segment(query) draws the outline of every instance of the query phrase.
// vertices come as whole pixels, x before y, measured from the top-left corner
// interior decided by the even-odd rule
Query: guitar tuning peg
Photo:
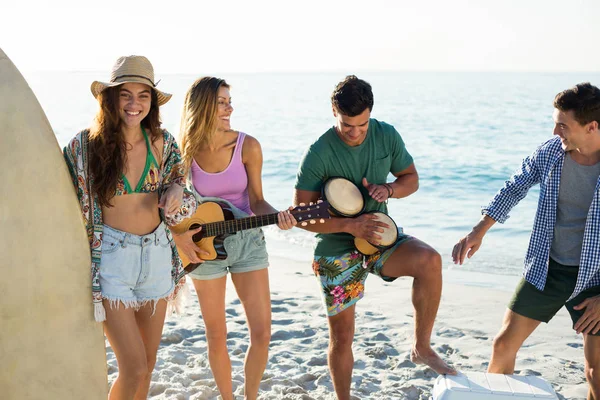
[[[305,221],[301,223],[301,226],[306,226],[309,224]]]
[[[304,203],[299,203],[299,206],[303,207],[307,204]]]
[[[314,224],[317,222],[313,219],[311,219],[310,222],[310,224]]]
[[[309,206],[312,206],[314,203],[313,202],[309,202]]]
[[[323,203],[323,200],[319,199],[317,202],[317,204]]]
[[[322,217],[320,220],[320,223],[325,223],[325,221]]]

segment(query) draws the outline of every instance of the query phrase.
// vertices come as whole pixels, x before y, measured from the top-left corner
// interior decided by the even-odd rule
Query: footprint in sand
[[[389,342],[390,340],[390,338],[384,334],[382,333],[378,333],[370,340],[384,342]]]
[[[376,370],[385,370],[389,367],[388,362],[384,362],[381,360],[374,360],[372,364],[372,368]],[[371,378],[375,381],[377,381],[375,378]]]
[[[284,319],[280,320],[274,320],[272,321],[272,325],[283,325],[285,326],[290,325],[294,323],[294,320],[292,319]]]
[[[286,395],[288,394],[292,394],[307,395],[307,394],[306,390],[298,386],[291,386],[283,389],[282,394]],[[293,396],[294,400],[298,398],[298,396]],[[307,398],[303,396],[302,396],[301,398]],[[292,396],[288,398],[292,399]],[[286,398],[285,396],[284,399]]]
[[[515,370],[515,374],[522,375],[528,375],[541,376],[541,373],[537,371],[529,369],[525,369],[523,370]]]
[[[271,301],[272,305],[282,305],[286,304],[291,306],[296,307],[298,306],[298,303],[289,298],[287,299],[272,299]]]
[[[401,362],[397,364],[394,368],[394,369],[401,368],[411,368],[411,369],[416,367],[416,364],[411,361],[407,359],[406,359]]]
[[[177,352],[177,353],[169,355],[169,361],[174,364],[182,365],[186,365],[187,361],[187,359],[186,355],[180,352]]]
[[[193,335],[189,330],[185,329],[177,329],[170,332],[165,332],[161,340],[161,344],[167,345],[179,343],[188,338]]]
[[[386,343],[382,344],[372,348],[368,348],[365,352],[366,355],[372,358],[377,358],[375,359],[383,360],[391,357],[395,357],[399,355],[399,352],[392,346]]]
[[[271,336],[271,341],[282,340],[286,340],[292,338],[305,338],[314,336],[317,331],[311,328],[306,328],[301,331],[297,330],[290,330],[292,331],[284,330],[278,330],[274,332]]]
[[[380,360],[384,360],[388,358],[388,356],[383,348],[378,346],[379,347],[370,348],[365,351],[365,355],[369,356],[370,358],[374,358]]]
[[[366,311],[363,313],[370,321],[374,321],[386,319],[386,317],[380,314],[375,313],[371,311]]]
[[[242,339],[247,337],[248,335],[244,332],[240,332],[231,331],[227,332],[227,339]]]
[[[437,347],[436,350],[439,354],[451,355],[457,353],[455,352],[459,351],[446,344],[442,344],[442,345]]]
[[[421,389],[411,384],[400,387],[398,390],[405,394],[406,398],[409,399],[420,399],[423,392]]]
[[[582,348],[583,346],[583,344],[579,343],[567,343],[567,346],[578,349],[578,348]]]
[[[457,338],[465,336],[465,335],[461,330],[454,328],[442,328],[436,332],[438,336],[448,338]]]
[[[157,396],[163,393],[168,387],[166,384],[160,383],[152,383],[150,387],[150,389],[148,393],[149,396]]]
[[[238,312],[235,310],[231,308],[227,308],[226,311],[227,314],[233,316],[238,316]]]
[[[293,379],[293,382],[299,385],[300,385],[317,380],[317,376],[313,374],[309,373],[305,373],[301,375],[300,376]]]
[[[326,366],[327,364],[327,359],[324,354],[323,356],[319,357],[312,357],[307,363],[308,366]]]

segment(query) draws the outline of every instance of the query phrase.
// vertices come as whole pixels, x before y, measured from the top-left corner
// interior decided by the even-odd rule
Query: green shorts
[[[413,237],[399,231],[399,237],[394,245],[382,252],[378,252],[370,256],[364,256],[357,251],[336,256],[314,256],[313,265],[313,272],[320,281],[322,293],[328,316],[333,316],[345,310],[363,297],[364,293],[364,284],[369,273],[375,274],[387,282],[393,282],[396,278],[382,275],[383,265],[398,247]]]
[[[579,267],[575,266],[566,266],[558,263],[550,258],[546,283],[543,291],[538,290],[535,286],[522,278],[518,285],[512,298],[508,305],[509,309],[518,314],[542,322],[549,322],[556,313],[565,305],[571,317],[574,326],[577,321],[584,313],[586,309],[576,310],[573,307],[581,303],[587,298],[600,295],[600,286],[596,286],[586,289],[570,301],[567,301],[573,292],[577,281]],[[595,335],[600,336],[600,332]]]

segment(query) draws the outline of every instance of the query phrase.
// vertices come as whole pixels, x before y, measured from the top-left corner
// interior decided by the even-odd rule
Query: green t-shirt
[[[386,203],[380,203],[371,198],[362,183],[362,178],[366,177],[369,183],[380,184],[387,182],[388,174],[401,172],[413,163],[413,159],[406,149],[403,141],[400,135],[393,126],[375,119],[370,119],[366,138],[361,145],[353,147],[348,145],[339,138],[334,127],[331,128],[311,145],[306,152],[300,165],[296,180],[295,189],[302,190],[320,192],[323,184],[329,177],[343,177],[354,183],[361,191],[365,200],[365,211],[380,211],[387,212]],[[317,234],[317,245],[315,249],[315,256],[337,256],[354,251],[353,236],[347,233],[334,233],[332,234]]]

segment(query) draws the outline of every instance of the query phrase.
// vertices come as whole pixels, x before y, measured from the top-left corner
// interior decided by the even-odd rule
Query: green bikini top
[[[151,193],[159,189],[160,183],[160,168],[151,150],[149,139],[144,128],[142,126],[142,131],[146,142],[147,150],[147,154],[145,168],[135,189],[133,191],[125,175],[121,173],[121,177],[118,181],[115,195],[123,195],[135,193]]]

